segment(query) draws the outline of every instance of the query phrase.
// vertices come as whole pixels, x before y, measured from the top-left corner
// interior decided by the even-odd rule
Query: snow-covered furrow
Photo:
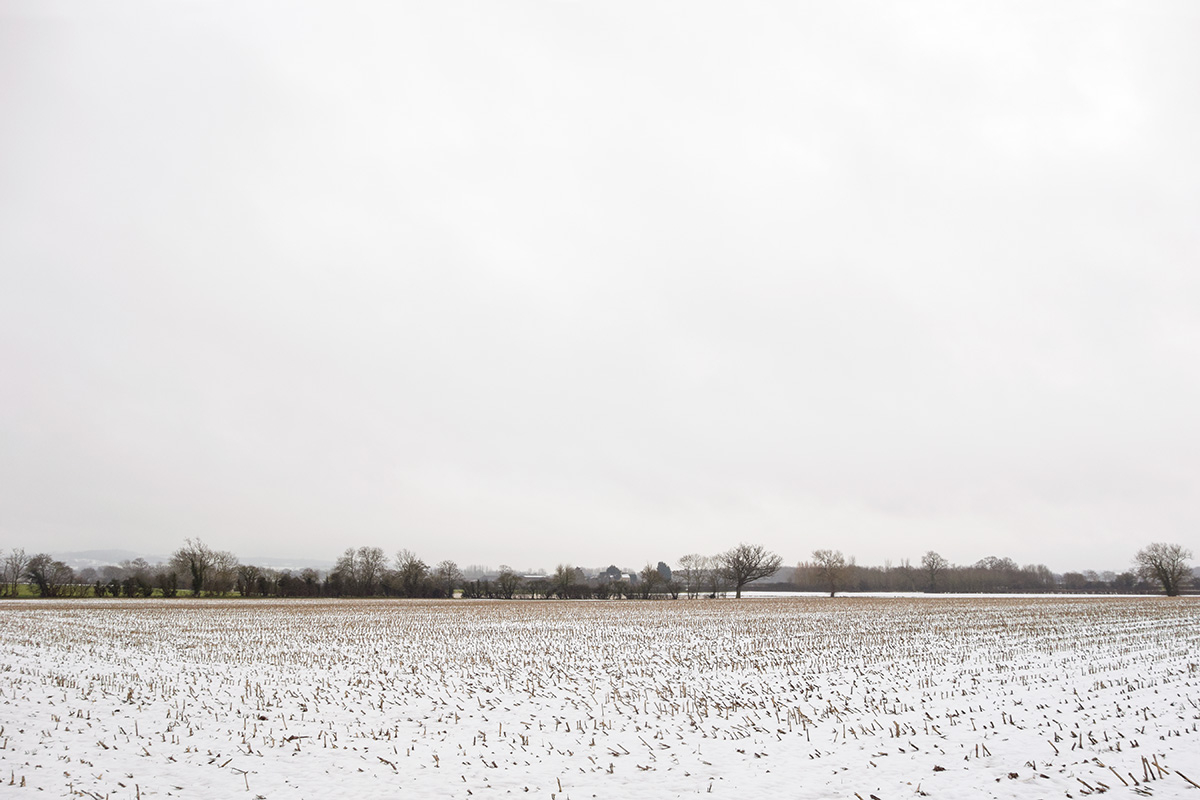
[[[1190,598],[793,598],[778,600],[642,602],[182,601],[0,602],[0,785],[14,797],[44,793],[89,797],[467,797],[521,794],[555,798],[656,797],[707,794],[735,797],[1072,797],[1103,793],[1173,796],[1197,791],[1200,780],[1200,603]]]

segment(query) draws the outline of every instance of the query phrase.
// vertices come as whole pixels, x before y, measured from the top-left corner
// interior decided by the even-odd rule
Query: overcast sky
[[[761,542],[792,563],[833,547],[869,565],[918,559],[930,548],[961,564],[992,554],[1062,569],[1123,569],[1144,543],[1173,540],[1200,551],[1200,6],[1193,2],[480,2],[355,2],[0,0],[0,548],[63,551],[113,547],[163,554],[193,535],[235,554],[333,558],[347,546],[409,547],[429,563],[630,566]]]

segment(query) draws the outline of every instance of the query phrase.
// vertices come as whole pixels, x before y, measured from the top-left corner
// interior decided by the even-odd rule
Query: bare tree
[[[337,560],[330,576],[343,594],[360,594],[357,583],[358,568],[357,555],[357,550],[353,547],[348,547]]]
[[[378,594],[387,568],[387,558],[382,548],[362,546],[358,549],[356,563],[355,580],[361,593],[368,596]]]
[[[23,548],[15,548],[4,558],[3,567],[1,593],[16,597],[19,584],[24,580],[29,562],[29,558]]]
[[[723,577],[729,581],[735,590],[735,597],[740,598],[743,587],[750,582],[773,575],[779,568],[783,560],[777,555],[766,550],[762,545],[741,544],[718,556],[719,570]]]
[[[927,592],[933,592],[937,591],[937,579],[950,565],[946,559],[934,551],[930,550],[922,557],[921,566],[928,578]]]
[[[724,571],[722,564],[722,555],[705,557],[701,573],[702,581],[710,598],[715,598],[719,595],[723,596],[729,589],[731,584]]]
[[[522,581],[521,577],[513,570],[509,567],[501,564],[500,569],[496,582],[496,586],[499,596],[505,599],[512,599],[520,588]]]
[[[212,565],[206,583],[211,593],[216,593],[223,596],[231,592],[235,588],[239,563],[238,559],[230,551],[214,551]]]
[[[369,596],[379,594],[387,569],[387,561],[385,553],[381,548],[363,546],[356,549],[352,547],[347,548],[337,561],[333,571],[336,575],[335,580],[343,593],[354,595]]]
[[[178,573],[190,577],[192,593],[195,597],[200,595],[214,566],[217,554],[200,540],[188,538],[182,547],[175,551],[171,559],[171,565]]]
[[[40,596],[45,597],[55,597],[59,595],[65,585],[71,583],[73,579],[73,570],[63,562],[53,559],[49,554],[41,553],[30,558],[26,566],[26,576],[37,586]]]
[[[302,569],[299,575],[299,579],[303,588],[304,596],[314,596],[319,593],[320,583],[320,575],[317,570],[310,567]]]
[[[463,583],[463,576],[457,564],[451,560],[443,560],[437,564],[434,570],[434,579],[440,591],[448,598],[453,598],[455,589]]]
[[[550,579],[550,591],[561,599],[566,599],[570,594],[570,590],[574,580],[574,567],[568,564],[559,563],[556,567],[554,575]]]
[[[263,574],[261,569],[255,565],[240,565],[237,569],[236,589],[239,594],[244,597],[251,596],[259,592],[259,584]]]
[[[177,596],[179,579],[178,572],[169,565],[160,569],[154,576],[154,585],[159,589],[164,598],[173,598]]]
[[[841,552],[825,549],[813,550],[814,565],[821,580],[829,590],[830,597],[834,597],[845,581],[848,566],[846,560]]]
[[[706,558],[698,554],[688,554],[679,558],[678,562],[679,566],[674,573],[674,577],[680,581],[683,590],[690,599],[695,599],[702,587],[703,574]]]
[[[1192,552],[1178,544],[1153,543],[1139,551],[1134,558],[1134,563],[1140,576],[1148,580],[1153,580],[1159,583],[1167,596],[1177,596],[1190,572],[1187,560],[1192,557]]]
[[[656,567],[647,563],[639,573],[639,579],[638,589],[643,599],[648,599],[667,583],[662,574]]]
[[[413,553],[406,549],[398,551],[395,559],[397,587],[401,595],[405,597],[419,597],[426,594],[425,590],[429,575],[429,567]]]
[[[142,557],[131,560],[123,560],[119,565],[124,578],[121,582],[121,591],[127,597],[150,597],[153,592],[153,586],[149,573],[149,565]],[[81,577],[77,575],[77,580]]]

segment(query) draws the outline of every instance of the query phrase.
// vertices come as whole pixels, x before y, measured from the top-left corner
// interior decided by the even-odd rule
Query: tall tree
[[[730,581],[725,572],[722,561],[724,554],[705,557],[701,569],[702,582],[708,592],[710,597],[714,598],[727,592],[730,586]]]
[[[1187,559],[1192,557],[1192,552],[1178,544],[1153,543],[1139,551],[1134,558],[1134,563],[1140,576],[1148,580],[1157,581],[1167,596],[1177,596],[1182,588],[1185,580],[1191,574]]]
[[[55,597],[60,594],[63,586],[71,582],[73,578],[73,570],[62,561],[56,560],[46,553],[39,553],[29,559],[26,568],[26,575],[37,587],[41,597]]]
[[[177,597],[179,576],[176,570],[169,566],[161,569],[155,575],[154,582],[164,598],[172,598]]]
[[[550,578],[551,591],[561,599],[565,599],[569,597],[571,593],[571,588],[575,581],[574,567],[569,564],[563,564],[561,563],[557,565],[554,575]]]
[[[813,551],[814,564],[822,582],[829,591],[830,597],[834,597],[836,593],[844,584],[848,568],[847,562],[841,551],[823,549]]]
[[[674,574],[680,580],[683,590],[689,598],[695,598],[702,587],[704,565],[706,560],[704,556],[697,554],[687,554],[679,558],[678,567]]]
[[[299,578],[304,588],[305,596],[314,596],[318,594],[320,590],[320,576],[317,570],[310,567],[300,570]]]
[[[206,585],[210,593],[216,593],[223,596],[235,589],[239,560],[231,551],[214,551],[212,567],[206,580]]]
[[[456,562],[449,560],[443,560],[437,564],[434,570],[434,580],[442,594],[449,598],[453,598],[455,589],[463,583],[463,575]]]
[[[783,560],[777,555],[766,550],[763,546],[743,543],[718,556],[720,574],[730,582],[735,590],[735,597],[740,598],[743,587],[748,583],[773,575],[779,568]]]
[[[948,561],[935,551],[930,550],[922,557],[921,566],[927,578],[927,592],[937,592],[937,579],[950,565]]]
[[[643,599],[648,599],[654,594],[659,591],[660,587],[666,583],[660,571],[655,567],[647,563],[639,573],[639,579],[638,589]]]
[[[240,565],[237,569],[236,589],[241,596],[246,597],[259,593],[259,581],[263,574],[261,569],[254,565]]]
[[[425,596],[429,570],[428,566],[412,552],[406,549],[398,551],[395,559],[396,571],[396,578],[400,594],[405,597],[418,597]]]
[[[13,548],[4,559],[2,580],[3,584],[1,593],[16,597],[18,585],[25,579],[29,558],[23,548]]]
[[[199,596],[204,588],[216,561],[216,553],[200,540],[190,538],[185,541],[184,545],[174,552],[171,559],[171,564],[180,574],[190,577],[193,596]]]
[[[357,557],[357,550],[353,547],[348,547],[337,560],[333,569],[330,573],[330,579],[333,584],[338,587],[340,593],[355,595],[360,593],[357,581],[358,570]]]
[[[371,596],[379,593],[382,581],[387,568],[387,558],[382,548],[362,546],[358,550],[356,580],[359,585],[359,590],[365,595]]]
[[[337,583],[343,593],[364,596],[370,596],[379,594],[387,568],[387,558],[382,548],[362,546],[356,549],[352,547],[346,549],[336,562],[334,570],[337,574]]]
[[[522,579],[516,572],[506,565],[501,565],[499,571],[496,581],[496,587],[498,595],[505,599],[512,599],[521,587]]]

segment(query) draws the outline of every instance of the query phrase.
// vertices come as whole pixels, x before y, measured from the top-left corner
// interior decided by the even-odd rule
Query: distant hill
[[[167,562],[171,556],[162,554],[150,554],[120,549],[93,550],[51,553],[54,558],[77,570],[88,568],[99,568],[141,558],[151,565]],[[276,569],[298,570],[311,567],[320,570],[331,570],[335,564],[334,560],[318,559],[264,557],[238,557],[241,563]]]
[[[241,563],[270,568],[296,570],[307,568],[312,568],[320,570],[331,570],[335,565],[335,561],[326,559],[281,558],[273,557],[254,557],[238,557]]]
[[[165,555],[151,555],[138,552],[119,549],[106,549],[102,550],[94,550],[52,553],[54,558],[63,562],[74,569],[95,568],[119,564],[120,562],[142,558],[149,564],[154,564],[166,561],[169,557]]]

